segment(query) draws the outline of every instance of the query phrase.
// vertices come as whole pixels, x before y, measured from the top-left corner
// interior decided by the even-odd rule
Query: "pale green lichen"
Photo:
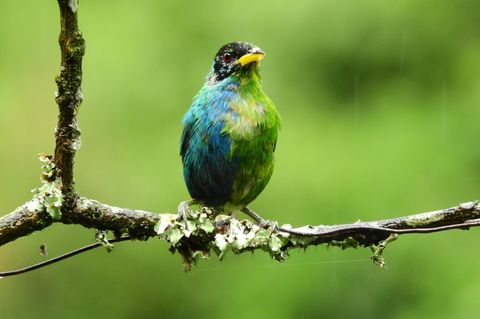
[[[261,225],[249,220],[239,220],[229,215],[219,214],[207,208],[203,208],[198,211],[187,211],[182,214],[162,214],[154,229],[159,237],[169,242],[171,252],[180,254],[183,258],[184,269],[188,271],[200,259],[208,259],[212,251],[222,260],[229,251],[236,254],[259,249],[269,253],[274,260],[283,261],[288,257],[288,250],[292,248],[305,248],[311,245],[318,245],[315,236],[304,236],[287,233],[293,227],[290,225],[283,225],[279,227],[274,223]],[[344,249],[365,246],[370,247],[373,253],[371,260],[381,268],[385,268],[385,262],[382,254],[386,245],[398,238],[398,234],[391,234],[389,237],[375,245],[367,245],[362,243],[362,238],[349,237],[343,240],[331,240],[328,245]]]
[[[55,165],[51,157],[40,153],[39,160],[43,163],[42,168],[41,181],[42,185],[38,188],[31,190],[34,195],[32,200],[28,202],[27,209],[32,212],[37,211],[46,211],[55,221],[61,218],[61,212],[60,212],[63,200],[61,189],[60,191],[61,182],[55,178]]]
[[[388,244],[394,241],[398,238],[398,234],[390,234],[390,236],[384,240],[382,241],[377,245],[371,245],[370,247],[373,253],[371,257],[372,260],[378,267],[383,268],[387,268],[385,262],[384,258],[382,255],[385,249]]]
[[[283,260],[287,257],[281,248],[286,244],[287,244],[289,235],[287,233],[277,232],[272,225],[268,228],[264,228],[252,222],[244,220],[240,221],[230,216],[224,215],[218,215],[215,219],[216,224],[225,225],[224,230],[219,232],[215,235],[215,250],[217,250],[219,254],[219,258],[222,259],[227,251],[231,251],[238,253],[247,250],[252,250],[258,248],[260,248],[270,253],[272,257],[278,260]]]
[[[343,250],[349,248],[353,248],[355,249],[359,247],[361,245],[360,244],[357,240],[352,237],[347,237],[346,239],[342,240],[332,240],[332,241],[328,243],[328,246],[340,247]]]
[[[97,230],[95,237],[96,241],[102,245],[107,251],[108,252],[112,252],[114,247],[114,245],[110,243],[108,239],[108,235],[107,231],[103,230]]]
[[[78,7],[78,0],[69,0],[68,4],[73,13],[75,13],[77,11]]]
[[[229,250],[236,253],[253,250],[259,248],[269,252],[274,259],[279,260],[285,260],[286,254],[284,248],[289,241],[289,234],[276,231],[273,224],[271,227],[264,228],[250,221],[244,220],[241,221],[228,215],[219,214],[217,215],[212,211],[204,207],[201,211],[189,212],[186,219],[182,218],[177,214],[162,214],[159,221],[154,228],[159,237],[166,240],[170,243],[172,252],[178,252],[183,255],[185,269],[189,270],[192,264],[201,258],[208,258],[213,250],[221,260]],[[195,237],[195,241],[188,241],[192,236]]]
[[[444,218],[444,216],[435,212],[428,212],[430,213],[425,213],[414,215],[411,216],[406,218],[405,223],[409,226],[414,227],[418,227],[423,225],[427,223],[431,223],[435,222],[440,221]]]
[[[162,214],[159,221],[154,228],[155,231],[160,238],[167,240],[170,244],[174,246],[184,237],[189,238],[192,234],[197,235],[202,231],[208,234],[212,232],[215,228],[208,216],[208,212],[204,211],[201,212],[191,212],[188,219],[181,219],[178,214]]]

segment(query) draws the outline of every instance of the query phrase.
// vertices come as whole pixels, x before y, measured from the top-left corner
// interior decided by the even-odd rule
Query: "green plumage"
[[[239,159],[240,167],[234,181],[233,192],[228,202],[237,205],[246,205],[255,199],[263,190],[267,184],[273,172],[274,160],[274,154],[280,121],[278,113],[272,101],[263,93],[257,67],[253,66],[243,72],[239,72],[238,78],[240,83],[238,92],[239,98],[236,102],[230,104],[232,111],[238,115],[235,120],[231,115],[227,120],[223,132],[229,135],[232,141],[231,148],[231,157]]]

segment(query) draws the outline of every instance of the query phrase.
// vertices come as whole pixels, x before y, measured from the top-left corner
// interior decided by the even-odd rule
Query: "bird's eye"
[[[224,62],[229,63],[232,61],[232,55],[228,53],[225,53],[223,56],[223,58]]]

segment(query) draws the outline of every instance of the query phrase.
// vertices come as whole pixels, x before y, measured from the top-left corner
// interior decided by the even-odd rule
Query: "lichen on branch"
[[[61,208],[63,201],[63,196],[61,190],[61,181],[56,175],[56,168],[55,164],[52,160],[52,157],[44,154],[40,154],[38,159],[43,163],[42,168],[41,180],[42,186],[32,190],[34,194],[32,200],[27,203],[27,208],[30,212],[41,211],[45,211],[55,220],[59,220],[61,216]]]
[[[276,260],[283,261],[287,255],[287,249],[299,245],[304,245],[303,241],[291,238],[289,233],[278,231],[273,224],[263,227],[249,220],[239,220],[229,215],[217,214],[211,209],[204,207],[198,211],[190,212],[187,219],[178,214],[162,214],[154,228],[159,238],[166,240],[171,244],[170,251],[180,253],[183,258],[184,269],[189,270],[193,264],[201,258],[208,258],[213,251],[221,260],[229,250],[236,254],[259,249],[266,251]]]

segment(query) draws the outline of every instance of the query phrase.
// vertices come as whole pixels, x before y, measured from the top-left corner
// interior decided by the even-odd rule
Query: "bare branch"
[[[60,73],[56,79],[58,90],[56,94],[56,101],[59,107],[59,117],[55,135],[56,139],[54,156],[54,160],[57,170],[57,177],[61,178],[62,184],[62,192],[65,199],[64,208],[71,208],[74,203],[73,174],[74,159],[75,153],[80,148],[80,131],[77,124],[76,115],[83,98],[81,86],[82,76],[82,59],[85,52],[85,42],[81,33],[78,28],[77,17],[77,8],[78,4],[77,0],[58,0],[60,10],[61,32],[59,38],[59,42],[61,50],[61,66]]]
[[[43,211],[29,211],[30,202],[29,202],[17,208],[12,212],[0,218],[0,246],[15,240],[18,238],[26,236],[35,231],[41,230],[49,226],[53,222],[47,213]]]
[[[350,236],[358,239],[360,243],[365,245],[374,244],[386,238],[391,234],[429,233],[442,231],[452,229],[467,229],[471,227],[479,226],[480,212],[479,201],[474,201],[461,204],[457,206],[441,210],[417,214],[391,219],[368,222],[357,222],[352,224],[348,224],[328,226],[307,226],[291,229],[287,229],[280,227],[280,231],[287,231],[296,235],[300,235],[312,237],[318,237],[317,243],[328,242],[332,240],[342,240]]]
[[[135,238],[146,238],[156,235],[154,228],[160,219],[161,214],[139,210],[134,210],[126,208],[121,208],[107,205],[94,200],[80,197],[73,210],[62,214],[62,222],[68,224],[78,224],[88,228],[112,231],[117,234],[127,234]]]

